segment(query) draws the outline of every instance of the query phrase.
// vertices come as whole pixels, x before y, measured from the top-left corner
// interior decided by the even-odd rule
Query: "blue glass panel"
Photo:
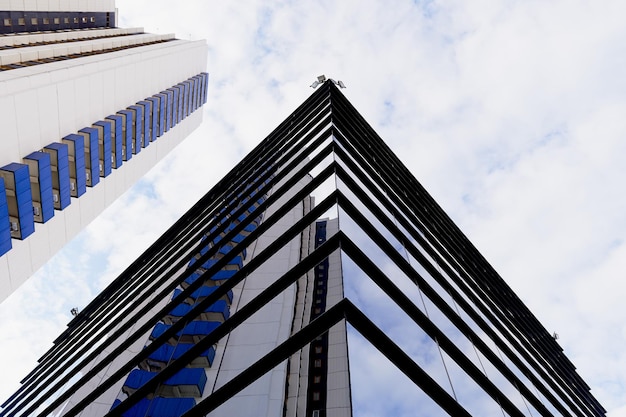
[[[242,257],[238,255],[239,256],[235,256],[232,260],[228,262],[229,265],[233,265],[239,267],[237,268],[241,268],[243,265],[243,261]]]
[[[207,297],[220,287],[217,286],[202,286],[191,294],[184,302],[191,304],[199,301]],[[229,303],[232,303],[233,294],[231,289],[226,295]],[[175,289],[172,299],[173,299],[183,292],[179,289]]]
[[[175,86],[175,87],[178,92],[178,101],[177,99],[178,107],[178,122],[182,121],[184,118],[184,86],[182,83]]]
[[[132,111],[133,117],[132,121],[133,133],[133,139],[134,143],[133,148],[133,153],[138,154],[144,146],[144,134],[145,130],[144,126],[144,106],[140,105],[133,105],[128,108]]]
[[[133,369],[128,376],[124,384],[124,387],[134,390],[138,389],[155,376],[157,372],[151,372],[137,369]]]
[[[180,335],[189,336],[205,336],[209,334],[217,328],[221,323],[214,321],[194,321],[185,326]]]
[[[150,340],[154,340],[161,336],[165,331],[171,327],[171,325],[167,325],[163,323],[157,323],[153,329],[150,335]]]
[[[208,90],[209,78],[209,74],[207,73],[203,73],[204,80],[203,91],[203,98],[202,103],[205,104],[206,104],[208,96]]]
[[[226,280],[232,277],[237,271],[238,270],[221,270],[216,273],[209,278],[212,280]]]
[[[207,380],[206,371],[202,368],[183,368],[170,378],[163,382],[163,386],[177,386],[185,389],[185,391],[193,392],[194,396],[201,396],[204,390]]]
[[[173,359],[178,359],[195,345],[190,343],[180,343],[176,345],[173,354]],[[215,355],[215,351],[213,347],[211,347],[199,355],[199,358],[205,359],[208,363],[208,366],[212,366]]]
[[[256,229],[257,225],[255,223],[251,223],[246,226],[245,226],[243,230],[246,232],[252,232]]]
[[[146,101],[150,102],[151,104],[152,117],[151,122],[151,141],[156,141],[157,137],[161,136],[160,131],[159,115],[160,111],[160,105],[159,101],[160,101],[158,97],[153,96],[146,98]]]
[[[190,80],[186,80],[184,83],[185,87],[185,117],[189,116],[190,113],[191,115],[192,89],[192,84]]]
[[[189,88],[187,83],[183,82],[182,84],[181,82],[182,92],[182,118],[186,118],[188,114],[188,104]]]
[[[62,143],[68,145],[68,157],[70,181],[70,193],[72,197],[79,197],[86,192],[86,177],[85,154],[85,140],[82,135],[70,134],[62,139]]]
[[[171,126],[174,127],[178,122],[178,106],[179,100],[178,89],[174,87],[171,88],[167,90],[170,91],[172,95],[171,106]]]
[[[167,120],[166,114],[167,110],[167,95],[162,93],[156,94],[155,95],[159,100],[159,120],[158,124],[159,136],[163,135],[165,131],[170,130],[167,128],[167,124],[166,120]]]
[[[107,121],[96,121],[93,126],[98,130],[98,172],[100,177],[105,177],[111,174],[112,170],[112,156],[113,152],[112,148],[112,135],[111,122]]]
[[[224,300],[219,300],[204,310],[204,313],[216,313],[219,315],[223,316],[223,319],[227,319],[230,313],[228,303]],[[182,303],[175,306],[167,315],[168,316],[179,318],[184,316],[190,312],[193,307],[188,304]],[[204,316],[204,318],[212,320],[218,319],[209,315],[210,316]]]
[[[196,272],[194,272],[188,277],[184,280],[183,287],[185,288],[189,285],[193,284],[196,280],[200,278],[201,274],[202,273]]]
[[[141,101],[137,103],[144,107],[143,114],[143,142],[142,146],[145,147],[149,146],[150,142],[154,140],[152,136],[152,118],[153,106],[151,101],[145,101]]]
[[[239,235],[234,236],[232,240],[235,243],[239,243],[245,239],[245,236],[241,234],[237,234]]]
[[[189,114],[193,113],[195,110],[195,106],[196,102],[195,100],[196,94],[196,90],[195,85],[196,85],[195,81],[195,77],[192,77],[188,80],[190,88],[190,95],[189,102],[190,100],[189,107]]]
[[[4,179],[0,176],[0,256],[1,256],[10,250],[12,246],[11,239],[11,230],[10,232],[11,225],[9,220],[9,216],[8,205],[5,186]]]
[[[84,137],[85,143],[85,159],[86,181],[86,186],[93,187],[99,183],[99,161],[98,138],[98,129],[91,127],[87,127],[78,131]]]
[[[149,408],[152,402],[150,399],[142,398],[128,410],[121,415],[124,417],[146,417]],[[111,410],[118,406],[122,402],[117,398],[112,405]]]
[[[149,362],[157,362],[162,364],[166,364],[171,360],[175,360],[180,358],[185,353],[194,346],[194,344],[188,343],[180,343],[175,346],[168,344],[161,345],[158,349],[148,356]],[[215,355],[215,349],[210,348],[198,356],[207,361],[209,366],[211,366]]]
[[[193,321],[185,326],[182,331],[177,333],[177,337],[184,337],[205,336],[209,334],[217,328],[221,323],[217,321]],[[159,337],[171,327],[171,325],[159,322],[155,326],[152,331],[150,336],[150,340],[154,340]]]
[[[111,140],[112,154],[112,167],[116,169],[122,165],[124,158],[125,154],[124,150],[123,141],[125,132],[122,126],[124,117],[120,115],[109,115],[106,119],[112,122]]]
[[[116,113],[120,115],[122,128],[121,132],[122,154],[123,161],[127,161],[131,159],[133,154],[135,153],[133,143],[133,139],[135,131],[133,127],[133,118],[134,112],[130,110],[121,110]]]
[[[194,407],[197,404],[193,398],[168,398],[156,397],[153,401],[148,413],[147,417],[176,417],[181,416]],[[144,417],[144,415],[140,416]]]
[[[43,151],[50,155],[51,173],[53,197],[53,204],[55,209],[62,210],[68,206],[71,202],[70,185],[70,172],[68,154],[68,145],[65,143],[59,143],[55,142],[44,147]]]
[[[53,191],[52,184],[52,175],[50,155],[45,152],[33,152],[24,158],[24,162],[29,166],[30,179],[31,185],[31,195],[33,202],[33,210],[34,220],[40,223],[44,223],[51,219],[54,215]]]
[[[34,222],[32,200],[30,178],[28,164],[10,163],[0,169],[0,176],[4,179],[11,226],[11,237],[19,239],[24,239],[34,232]]]
[[[166,105],[167,105],[165,113],[166,115],[166,119],[165,130],[169,132],[169,129],[173,127],[173,105],[174,95],[172,91],[168,89],[169,90],[162,91],[161,94],[163,94],[167,97],[166,101]]]
[[[200,84],[201,86],[200,76],[194,76],[193,79],[193,88],[194,92],[193,99],[193,111],[197,110],[200,105],[200,99],[199,101],[200,93]]]

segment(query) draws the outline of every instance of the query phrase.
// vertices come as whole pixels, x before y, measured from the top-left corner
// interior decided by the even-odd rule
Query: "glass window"
[[[60,19],[59,17],[55,17],[53,21],[55,25],[56,23],[57,25],[60,24]]]
[[[31,24],[33,25],[37,25],[38,23],[38,19],[35,17],[34,17],[29,20],[31,20]]]
[[[50,19],[48,18],[43,18],[43,24],[46,25],[50,24]]]
[[[314,362],[314,367],[317,368],[321,368],[322,364],[322,360],[320,359],[316,359]]]
[[[18,18],[18,25],[25,25],[25,18]]]

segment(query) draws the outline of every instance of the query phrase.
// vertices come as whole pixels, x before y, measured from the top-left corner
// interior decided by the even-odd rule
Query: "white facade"
[[[58,56],[80,52],[102,51],[120,46],[143,45],[130,48],[0,72],[0,125],[3,129],[0,144],[0,167],[12,162],[21,162],[23,157],[53,142],[59,142],[62,138],[135,103],[206,70],[207,51],[206,42],[173,40],[173,35],[156,35],[142,34],[140,29],[104,29],[41,35],[21,35],[25,37],[39,36],[54,37],[64,36],[72,41],[42,46],[25,46],[0,55],[0,60],[27,60],[37,56]],[[13,248],[0,257],[0,301],[7,297],[48,259],[201,123],[202,117],[201,111],[196,111],[111,174],[79,198],[73,198],[66,210],[56,211],[54,217],[46,223],[35,223],[35,233],[23,240],[12,239]],[[83,3],[108,10],[114,1],[69,2],[79,10]],[[0,2],[0,10],[7,2],[12,6],[28,3],[25,7],[32,10],[30,3],[66,3],[42,1]],[[83,33],[94,35],[101,34],[100,39],[82,40]],[[136,34],[109,38],[118,35],[121,30]],[[19,35],[8,35],[12,42],[20,41]],[[167,41],[148,45],[144,42]]]

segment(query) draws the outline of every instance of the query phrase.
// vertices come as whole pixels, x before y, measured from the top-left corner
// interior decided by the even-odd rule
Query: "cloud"
[[[345,94],[545,325],[561,335],[559,341],[612,417],[624,415],[626,378],[618,371],[625,369],[626,315],[621,304],[626,288],[623,282],[626,198],[621,190],[626,181],[625,142],[626,81],[622,74],[626,52],[623,2],[612,0],[599,3],[558,0],[514,2],[508,0],[395,2],[393,6],[378,0],[330,2],[259,1],[229,2],[188,1],[175,8],[166,0],[117,0],[121,26],[144,26],[149,32],[175,32],[181,39],[208,39],[210,83],[204,124],[140,183],[151,190],[148,195],[128,194],[96,221],[76,243],[88,239],[93,248],[80,255],[59,255],[18,293],[0,305],[2,346],[13,359],[0,391],[8,394],[69,318],[70,298],[80,304],[119,272],[311,93],[310,83],[321,73],[346,82]],[[366,371],[383,386],[394,378],[383,363]],[[113,227],[133,250],[112,246],[102,235]],[[37,293],[42,286],[58,282],[61,289],[54,298]],[[24,319],[42,312],[47,303],[52,310],[28,324]],[[83,262],[103,267],[95,273],[82,270]],[[67,249],[76,250],[81,245],[73,243]],[[86,285],[82,276],[93,277]]]

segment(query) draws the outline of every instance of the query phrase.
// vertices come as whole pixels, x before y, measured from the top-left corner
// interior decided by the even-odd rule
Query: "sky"
[[[611,417],[626,417],[626,290],[626,163],[626,2],[615,0],[591,0],[357,1],[230,1],[187,0],[175,3],[163,0],[117,0],[121,27],[142,26],[149,32],[176,33],[180,39],[206,39],[208,46],[209,96],[200,128],[0,306],[0,346],[3,356],[0,396],[6,399],[70,320],[70,308],[85,306],[93,297],[311,93],[310,85],[320,73],[342,81],[348,86],[344,93],[550,332],[557,332],[560,344]],[[114,228],[127,245],[113,247],[106,234]]]

